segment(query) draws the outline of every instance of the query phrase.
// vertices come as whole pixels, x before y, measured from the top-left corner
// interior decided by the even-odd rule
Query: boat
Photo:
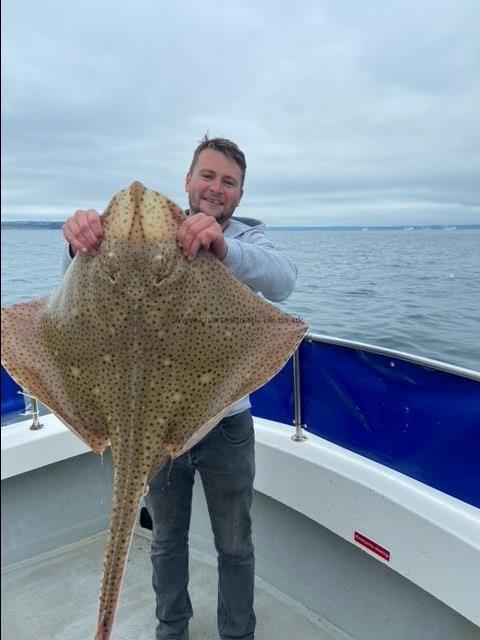
[[[258,640],[301,638],[307,640],[404,640],[478,640],[480,633],[480,372],[377,346],[310,333],[280,374],[251,396],[255,424],[257,467],[253,513],[256,556]],[[93,636],[105,532],[109,523],[112,467],[108,450],[101,457],[94,454],[53,415],[26,396],[2,368],[2,639],[83,640]],[[112,638],[141,640],[154,637],[155,620],[148,551],[150,533],[147,513],[140,512]],[[195,611],[191,626],[191,640],[216,638],[216,559],[201,482],[196,482],[191,532],[191,591]],[[33,416],[24,415],[30,403]]]

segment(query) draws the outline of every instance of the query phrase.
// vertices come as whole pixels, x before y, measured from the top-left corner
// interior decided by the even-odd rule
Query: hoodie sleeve
[[[62,270],[62,274],[65,274],[73,259],[70,252],[70,246],[69,244],[65,244],[63,253],[62,258],[61,268]]]
[[[289,297],[294,287],[297,275],[296,266],[285,256],[279,253],[265,235],[263,225],[250,229],[238,238],[225,237],[227,248],[227,254],[222,262],[235,276],[256,292],[259,292],[271,301],[282,301]]]

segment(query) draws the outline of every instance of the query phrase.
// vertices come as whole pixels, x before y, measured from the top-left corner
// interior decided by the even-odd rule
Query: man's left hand
[[[177,241],[185,256],[189,261],[193,261],[202,247],[212,252],[215,256],[221,260],[227,255],[227,246],[224,238],[222,226],[217,222],[213,216],[199,212],[188,217],[180,226],[177,233]]]

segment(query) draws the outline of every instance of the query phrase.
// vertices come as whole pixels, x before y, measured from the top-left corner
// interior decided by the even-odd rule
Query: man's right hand
[[[103,231],[100,218],[100,214],[96,211],[91,209],[86,211],[82,210],[76,211],[74,215],[67,219],[62,228],[64,237],[71,247],[71,254],[74,255],[79,251],[82,255],[95,255],[99,248],[103,238]]]

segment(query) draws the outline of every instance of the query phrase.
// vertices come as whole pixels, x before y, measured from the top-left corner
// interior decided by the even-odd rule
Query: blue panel
[[[252,412],[255,416],[277,421],[289,425],[293,425],[294,421],[293,367],[292,357],[280,372],[268,383],[250,396],[252,407]]]
[[[396,358],[357,349],[324,343],[303,341],[300,349],[302,396],[302,414],[308,430],[339,445],[383,464],[453,496],[480,507],[480,382]]]
[[[2,365],[1,370],[1,414],[2,418],[15,413],[19,414],[25,410],[24,397],[17,392],[22,390],[21,389],[8,374]]]

